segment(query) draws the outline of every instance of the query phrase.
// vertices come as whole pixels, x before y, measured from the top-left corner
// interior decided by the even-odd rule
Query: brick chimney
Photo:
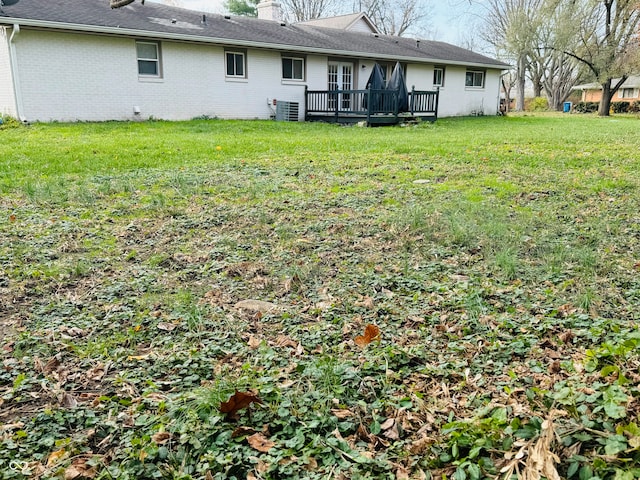
[[[259,19],[276,21],[281,22],[283,21],[283,15],[281,5],[277,1],[269,0],[263,0],[257,5],[258,17]]]

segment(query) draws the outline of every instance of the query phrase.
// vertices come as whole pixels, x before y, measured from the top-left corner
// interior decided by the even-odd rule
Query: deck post
[[[409,107],[411,115],[413,116],[414,115],[414,111],[415,93],[415,85],[412,85],[411,94],[411,98],[409,103]]]
[[[439,94],[440,86],[436,87],[436,95],[435,104],[434,121],[437,120],[438,116],[438,108],[439,98]]]
[[[371,88],[369,88],[366,93],[367,97],[367,125],[370,125],[371,114],[372,106],[371,92]]]
[[[305,85],[305,100],[304,115],[305,121],[308,121],[308,85]]]

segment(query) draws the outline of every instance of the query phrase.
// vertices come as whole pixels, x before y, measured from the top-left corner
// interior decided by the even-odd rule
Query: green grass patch
[[[640,476],[639,382],[640,256],[639,138],[637,117],[535,116],[448,119],[403,127],[369,129],[319,124],[201,120],[186,122],[15,125],[1,130],[0,185],[0,332],[0,478],[192,479],[299,478],[507,478],[532,467],[533,458],[541,453],[562,479],[630,479]],[[218,409],[236,390],[257,392],[262,401],[232,421]],[[381,339],[361,348],[354,342],[369,323],[380,327]],[[241,306],[246,299],[271,303],[261,313]]]

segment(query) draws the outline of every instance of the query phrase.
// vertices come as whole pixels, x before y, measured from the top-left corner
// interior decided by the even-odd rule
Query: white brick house
[[[13,5],[4,7],[0,19],[0,113],[29,121],[90,121],[158,118],[176,120],[201,116],[247,119],[273,117],[273,98],[305,104],[305,89],[327,89],[330,72],[339,71],[343,87],[363,88],[375,62],[388,66],[399,60],[405,66],[408,86],[425,90],[440,86],[439,116],[464,115],[481,110],[486,114],[496,114],[499,99],[499,76],[506,65],[492,59],[445,43],[386,36],[362,31],[367,21],[354,17],[350,28],[304,24],[285,24],[280,21],[206,14],[147,2],[144,6],[138,2],[113,11],[106,0],[23,0]]]

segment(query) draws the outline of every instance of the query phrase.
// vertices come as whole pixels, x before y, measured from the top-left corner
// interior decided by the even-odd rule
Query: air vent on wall
[[[299,121],[299,102],[290,102],[278,100],[276,107],[276,121]]]

